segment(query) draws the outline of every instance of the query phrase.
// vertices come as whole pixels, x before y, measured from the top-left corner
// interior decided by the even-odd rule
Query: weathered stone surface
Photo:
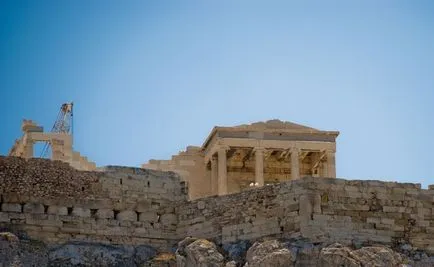
[[[259,242],[255,242],[251,248],[247,251],[246,260],[247,262],[245,266],[252,267],[289,267],[294,266],[295,260],[296,260],[291,252],[286,248],[279,241],[275,240],[271,240],[269,241]]]
[[[116,219],[122,221],[137,221],[137,213],[134,211],[128,210],[120,212],[117,216]]]
[[[67,207],[60,206],[56,206],[52,205],[54,206],[49,206],[47,210],[47,214],[60,215],[66,215],[68,214],[68,210]]]
[[[90,209],[86,209],[78,207],[74,207],[72,211],[72,215],[75,216],[80,217],[87,218],[91,217],[91,213]]]
[[[156,267],[178,267],[175,254],[164,252],[166,253],[161,253],[156,256],[149,261],[148,260],[147,264],[143,266]]]
[[[320,256],[321,264],[324,266],[352,266],[356,267],[363,266],[398,266],[403,263],[403,259],[401,255],[395,252],[389,248],[381,246],[371,247],[364,247],[356,250],[352,250],[339,244],[334,244],[330,246],[321,250]]]
[[[3,203],[1,206],[1,210],[5,212],[21,212],[22,208],[20,204],[10,203]]]
[[[215,244],[207,240],[203,239],[198,239],[190,244],[185,248],[186,256],[187,254],[186,261],[186,265],[194,267],[217,267],[224,266],[224,259],[223,255],[219,253]]]
[[[23,207],[23,212],[26,213],[40,214],[44,214],[44,205],[36,203],[26,203]]]
[[[115,246],[109,245],[103,245],[84,243],[80,243],[73,243],[62,245],[50,250],[49,255],[50,266],[103,266],[135,266],[134,259],[134,248],[130,247]]]
[[[113,219],[114,217],[114,213],[112,209],[98,209],[96,212],[95,217],[99,219]]]
[[[163,225],[176,225],[178,221],[177,218],[178,217],[174,214],[164,214],[160,216],[160,220]]]
[[[139,214],[139,221],[143,221],[156,222],[159,220],[159,217],[156,212],[144,212]]]
[[[230,259],[237,263],[241,263],[243,262],[246,255],[246,253],[251,244],[248,240],[242,240],[237,242],[225,244],[224,243],[223,248],[228,255],[229,259]]]
[[[0,266],[48,266],[48,259],[47,250],[44,244],[40,242],[36,241],[24,242],[20,242],[19,238],[15,235],[11,233],[7,232],[0,232]]]
[[[143,245],[142,245],[135,248],[134,259],[135,264],[138,266],[142,266],[149,261],[149,260],[157,255],[157,251],[153,248],[149,246]]]

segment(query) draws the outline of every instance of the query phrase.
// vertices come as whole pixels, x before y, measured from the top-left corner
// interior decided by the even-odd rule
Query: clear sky
[[[325,130],[338,130],[342,133],[337,140],[337,176],[354,179],[380,179],[434,184],[434,1],[386,1],[98,1],[1,1],[0,6],[0,154],[6,154],[16,138],[21,137],[20,126],[22,118],[33,119],[50,131],[61,103],[74,100],[74,148],[100,165],[111,164],[137,166],[152,158],[165,159],[190,145],[201,145],[214,125],[232,125],[276,118],[295,122]]]

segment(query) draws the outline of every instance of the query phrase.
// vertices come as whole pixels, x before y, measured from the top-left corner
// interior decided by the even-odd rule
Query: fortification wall
[[[218,243],[228,243],[240,240],[254,240],[265,237],[306,237],[315,242],[349,242],[394,244],[407,243],[434,254],[434,190],[422,189],[419,184],[409,184],[374,181],[355,181],[311,177],[250,189],[240,193],[218,197],[210,197],[188,201],[188,187],[173,173],[131,168],[108,167],[98,172],[79,172],[63,163],[34,159],[27,160],[11,157],[0,157],[0,226],[25,231],[31,237],[52,243],[57,243],[74,240],[123,244],[145,244],[166,250],[187,235],[212,239]]]
[[[0,226],[17,231],[24,231],[32,238],[38,239],[50,243],[61,243],[67,241],[83,241],[124,244],[148,244],[159,249],[167,250],[177,242],[176,229],[177,217],[174,211],[175,203],[187,201],[187,189],[184,182],[180,181],[178,176],[173,173],[166,173],[132,168],[108,167],[99,172],[84,172],[75,170],[65,163],[40,159],[25,159],[13,157],[0,157]]]
[[[194,201],[177,209],[179,218],[178,233],[220,240],[224,243],[245,239],[252,240],[266,236],[275,237],[293,237],[300,236],[308,238],[315,242],[344,242],[379,243],[391,245],[409,243],[418,248],[434,253],[434,190],[421,189],[420,184],[413,184],[373,181],[349,181],[341,179],[319,178],[310,177],[254,189],[240,193],[221,197],[212,197]]]

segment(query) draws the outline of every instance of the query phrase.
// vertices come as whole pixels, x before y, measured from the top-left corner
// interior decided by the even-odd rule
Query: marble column
[[[228,184],[227,177],[227,162],[226,153],[228,149],[227,147],[219,147],[218,150],[218,195],[226,195],[228,192],[228,187],[227,182]]]
[[[336,178],[336,169],[335,152],[332,150],[328,150],[326,151],[327,165],[327,177],[330,178]]]
[[[291,149],[291,176],[292,180],[295,180],[300,178],[299,159],[299,148],[294,147],[292,148]]]
[[[218,192],[218,172],[217,159],[218,158],[213,156],[211,159],[211,193],[212,195],[216,195]]]
[[[264,184],[264,148],[256,148],[254,149],[255,155],[255,183],[259,184],[257,185],[259,186],[263,186]]]

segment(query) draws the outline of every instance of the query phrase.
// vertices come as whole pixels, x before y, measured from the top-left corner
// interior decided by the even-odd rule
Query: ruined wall
[[[187,190],[184,182],[180,182],[179,177],[172,173],[167,173],[131,168],[108,167],[100,172],[85,172],[77,171],[64,162],[39,159],[27,159],[12,157],[0,157],[0,227],[11,228],[15,231],[25,231],[30,237],[50,243],[57,243],[74,240],[108,243],[129,244],[148,244],[157,248],[167,250],[177,241],[176,233],[177,217],[174,212],[175,203],[186,201],[187,197]]]
[[[181,178],[189,184],[189,195],[190,199],[195,199],[211,195],[211,174],[204,162],[203,154],[200,147],[190,146],[185,150],[176,155],[172,156],[172,160],[150,160],[148,164],[143,164],[141,168],[163,171],[172,171],[180,175]]]
[[[402,243],[409,243],[416,247],[434,253],[434,190],[427,190],[421,189],[420,184],[407,184],[391,182],[369,181],[349,181],[340,179],[320,178],[307,177],[300,180],[286,182],[253,189],[236,194],[219,197],[211,197],[193,201],[176,209],[179,217],[178,233],[220,240],[224,243],[244,239],[253,240],[263,236],[282,237],[304,236],[316,242],[349,242],[353,241],[371,243],[380,243],[392,245]]]
[[[297,234],[300,230],[299,209],[300,205],[299,201],[300,197],[306,190],[301,186],[300,180],[293,183],[284,183],[268,186],[261,188],[256,188],[230,195],[210,197],[198,200],[192,201],[187,204],[179,206],[176,211],[179,217],[178,234],[186,236],[197,236],[207,238],[214,239],[218,242],[226,243],[238,240],[252,240],[265,236],[286,237],[290,237]]]
[[[222,244],[241,240],[254,240],[264,237],[306,237],[315,242],[348,241],[394,244],[407,243],[434,254],[434,190],[421,189],[419,184],[408,184],[374,181],[349,181],[340,179],[314,178],[310,177],[271,185],[221,197],[210,197],[189,201],[186,184],[173,173],[154,171],[134,168],[108,167],[98,172],[79,172],[60,162],[37,159],[26,160],[13,157],[0,157],[0,226],[24,231],[31,237],[53,243],[75,240],[123,244],[144,244],[167,250],[178,241],[187,236],[210,238]]]

